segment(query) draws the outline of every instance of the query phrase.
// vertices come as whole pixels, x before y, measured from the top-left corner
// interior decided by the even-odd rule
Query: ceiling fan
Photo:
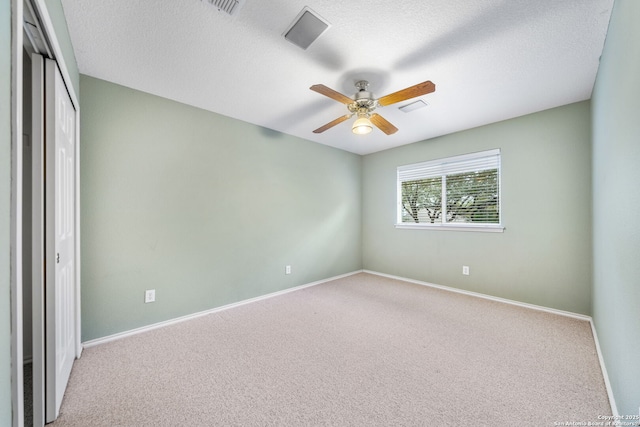
[[[391,135],[398,130],[395,126],[378,114],[373,112],[377,107],[382,107],[430,93],[435,91],[435,85],[430,81],[426,81],[387,95],[377,99],[374,98],[372,93],[367,90],[369,85],[368,81],[364,80],[360,80],[354,84],[358,90],[354,95],[353,99],[321,84],[317,84],[310,87],[310,89],[344,104],[348,107],[349,113],[330,122],[313,131],[315,133],[321,133],[344,121],[357,114],[357,118],[352,127],[352,132],[356,134],[367,134],[371,132],[374,125],[387,135]]]

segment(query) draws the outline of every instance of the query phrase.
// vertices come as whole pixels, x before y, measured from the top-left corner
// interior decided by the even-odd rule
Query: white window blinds
[[[444,226],[463,227],[501,227],[500,202],[500,168],[501,164],[500,149],[492,150],[397,167],[398,201],[398,225],[407,224],[422,227],[440,227]]]
[[[464,172],[485,170],[492,169],[499,169],[500,165],[500,149],[493,150],[452,157],[398,167],[398,181],[408,181],[436,177]]]

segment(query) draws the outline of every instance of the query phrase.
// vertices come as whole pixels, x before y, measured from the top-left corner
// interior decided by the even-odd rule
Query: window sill
[[[482,232],[501,233],[505,231],[505,227],[498,225],[484,225],[480,226],[468,225],[450,225],[428,224],[413,224],[401,223],[399,224],[395,224],[395,228],[400,229],[416,229],[429,230],[452,231],[475,232]]]

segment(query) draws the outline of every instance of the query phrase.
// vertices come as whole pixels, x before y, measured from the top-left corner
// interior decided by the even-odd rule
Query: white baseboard
[[[609,379],[601,350],[596,330],[595,325],[592,319],[590,321],[593,336],[595,341],[596,349],[604,379],[605,385],[607,392],[613,416],[616,417],[615,420],[619,419],[619,415],[615,401],[612,388]]]
[[[560,315],[586,321],[590,321],[592,317],[585,315],[561,310],[512,300],[475,292],[465,290],[426,282],[387,274],[368,270],[363,270],[363,272],[393,279],[421,285],[451,292],[472,296],[489,300],[527,308]]]
[[[156,323],[115,334],[87,341],[82,343],[82,348],[88,348],[116,340],[167,326],[225,310],[274,297],[331,281],[357,274],[362,272],[362,270],[358,270],[352,272],[309,283],[275,292],[215,308]]]
[[[407,278],[387,274],[369,270],[363,270],[364,273],[380,276],[425,286],[476,297],[521,307],[555,314],[580,320],[588,321],[591,327],[599,362],[603,376],[607,393],[611,407],[612,415],[619,416],[610,382],[601,351],[594,323],[591,316],[536,305],[507,299],[455,288]]]

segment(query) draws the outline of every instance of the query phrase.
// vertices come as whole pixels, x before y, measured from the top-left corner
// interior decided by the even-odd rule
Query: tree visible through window
[[[399,222],[406,224],[443,225],[500,225],[500,150],[491,151],[444,159],[412,165],[403,166],[398,169],[399,213]]]
[[[442,207],[442,178],[434,178],[432,179],[426,179],[402,182],[403,222],[413,222],[417,223],[424,222],[429,222],[433,223],[441,217]]]

